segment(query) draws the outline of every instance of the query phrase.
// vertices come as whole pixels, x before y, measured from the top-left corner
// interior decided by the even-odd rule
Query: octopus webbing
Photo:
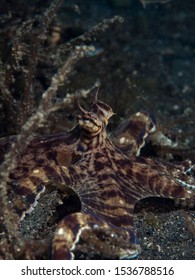
[[[73,259],[75,250],[83,240],[88,242],[90,248],[110,258],[125,259],[135,258],[140,254],[141,250],[136,238],[133,220],[135,204],[140,200],[147,197],[159,197],[170,198],[180,202],[186,206],[195,207],[195,181],[191,173],[192,166],[190,162],[180,165],[176,165],[155,159],[140,156],[140,149],[144,146],[145,140],[150,134],[154,134],[156,129],[154,119],[145,113],[137,113],[130,118],[112,135],[107,135],[107,127],[109,120],[114,113],[111,107],[103,102],[98,100],[96,95],[88,112],[79,105],[78,124],[69,132],[34,140],[27,146],[19,157],[17,169],[10,176],[10,195],[13,199],[14,207],[19,224],[22,219],[35,208],[39,198],[50,185],[56,186],[61,192],[68,196],[71,192],[76,194],[80,202],[80,211],[66,215],[58,224],[54,236],[52,246],[52,259]]]

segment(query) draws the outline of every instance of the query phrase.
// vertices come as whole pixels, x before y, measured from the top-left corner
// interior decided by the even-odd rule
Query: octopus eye
[[[91,110],[96,114],[107,124],[109,119],[110,119],[110,117],[114,115],[112,108],[108,105],[100,101],[96,100],[96,101],[92,103]]]
[[[86,131],[90,132],[89,133],[97,135],[101,130],[102,128],[102,123],[101,121],[96,115],[89,112],[88,114],[84,114],[83,116],[78,116],[78,122],[80,126],[81,127]]]

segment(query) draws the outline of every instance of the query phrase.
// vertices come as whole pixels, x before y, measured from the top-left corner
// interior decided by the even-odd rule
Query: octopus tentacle
[[[167,164],[155,161],[151,159],[147,159],[139,158],[134,164],[134,175],[137,180],[138,184],[141,184],[146,191],[148,191],[148,196],[159,196],[173,199],[177,201],[181,201],[184,206],[194,207],[195,203],[195,179],[191,176],[186,175],[185,172],[181,172],[182,166],[174,166],[171,164]]]
[[[146,113],[140,112],[138,112],[122,123],[111,135],[112,140],[115,145],[127,155],[130,156],[134,155],[138,156],[140,153],[141,148],[145,145],[145,141],[149,134],[153,133],[156,129],[155,121],[153,117],[150,115]]]
[[[107,223],[98,218],[88,214],[84,213],[75,213],[65,217],[59,224],[56,231],[53,243],[52,254],[54,259],[70,259],[74,258],[74,254],[78,252],[80,246],[80,254],[85,251],[85,245],[82,244],[86,242],[90,245],[91,249],[93,248],[96,253],[108,258],[114,257],[121,259],[131,259],[136,257],[140,253],[140,249],[139,245],[134,244],[130,243],[130,232],[126,231],[113,227]]]

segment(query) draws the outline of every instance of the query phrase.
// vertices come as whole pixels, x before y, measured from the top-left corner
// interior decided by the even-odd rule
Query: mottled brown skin
[[[39,194],[44,192],[46,186],[52,182],[61,186],[61,191],[71,188],[79,197],[81,204],[81,211],[67,216],[58,224],[53,242],[53,259],[66,259],[73,258],[81,240],[89,240],[90,247],[109,258],[129,259],[136,257],[140,251],[140,247],[136,244],[135,231],[133,225],[133,213],[136,202],[145,197],[153,196],[170,198],[181,201],[187,206],[195,206],[195,179],[186,173],[185,167],[168,164],[139,156],[139,152],[147,135],[155,130],[155,124],[147,114],[137,113],[119,130],[118,134],[113,135],[114,144],[107,135],[106,128],[109,119],[113,114],[112,109],[106,104],[95,99],[91,106],[90,111],[86,111],[80,107],[81,113],[78,117],[78,125],[69,133],[34,141],[26,149],[19,159],[18,169],[10,177],[10,185],[12,185],[17,196],[23,195],[23,203],[15,208],[18,214],[23,218],[26,212],[33,208]],[[187,171],[190,172],[190,166]]]

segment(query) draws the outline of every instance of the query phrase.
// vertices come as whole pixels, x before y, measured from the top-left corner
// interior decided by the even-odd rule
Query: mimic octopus
[[[13,208],[18,219],[18,224],[24,219],[27,214],[35,210],[38,200],[48,187],[52,185],[67,195],[72,192],[78,196],[80,203],[80,211],[66,215],[58,224],[54,234],[52,245],[52,259],[73,259],[76,248],[84,239],[89,245],[89,251],[92,249],[110,258],[119,259],[130,259],[135,258],[139,255],[141,250],[136,238],[133,220],[135,204],[140,200],[147,197],[159,197],[170,198],[180,202],[189,207],[195,207],[195,181],[192,175],[192,165],[190,161],[184,164],[176,165],[155,159],[140,156],[140,150],[144,145],[146,137],[155,133],[156,129],[155,122],[152,117],[145,113],[137,113],[132,116],[111,135],[107,135],[107,124],[114,113],[110,106],[98,100],[96,95],[88,112],[79,105],[78,124],[69,132],[33,140],[24,150],[18,159],[18,166],[10,176],[9,192],[14,204]]]

